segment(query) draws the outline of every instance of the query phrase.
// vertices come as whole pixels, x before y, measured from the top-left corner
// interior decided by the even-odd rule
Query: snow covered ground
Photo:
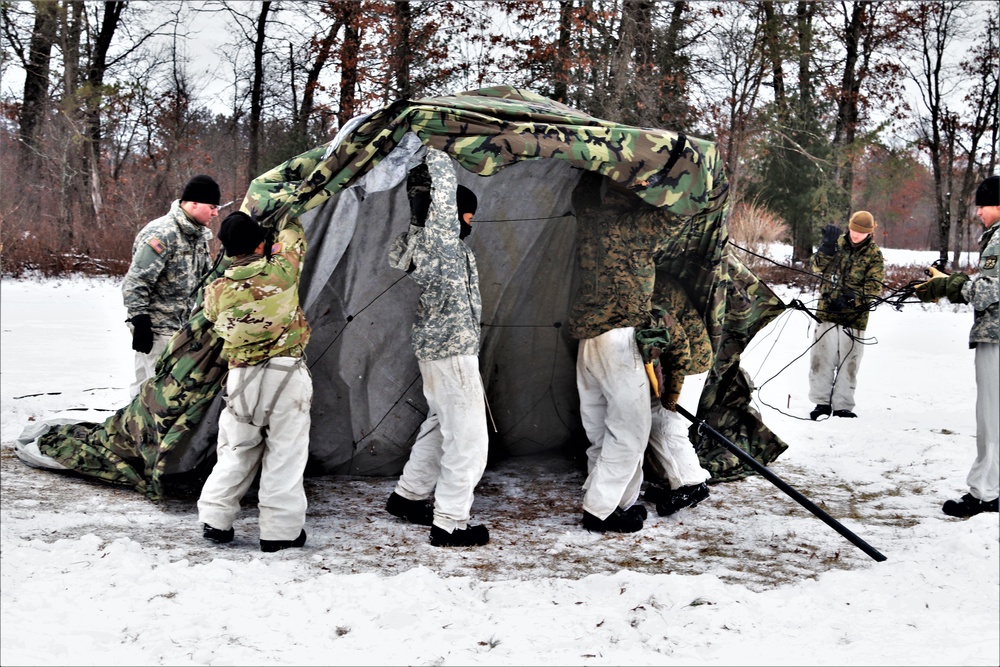
[[[996,513],[959,521],[940,513],[941,502],[966,492],[964,479],[975,454],[973,354],[965,343],[972,316],[967,307],[907,305],[900,311],[884,306],[872,314],[858,392],[858,418],[810,422],[805,394],[809,320],[802,312],[785,313],[754,341],[743,362],[760,389],[757,403],[767,424],[791,446],[770,468],[888,558],[877,563],[760,477],[713,486],[709,500],[669,518],[651,516],[642,532],[631,535],[591,535],[579,526],[581,470],[573,461],[514,459],[488,470],[478,490],[473,519],[491,526],[491,544],[479,549],[442,550],[429,546],[425,529],[402,524],[381,510],[394,479],[321,477],[307,479],[309,541],[304,549],[263,555],[257,548],[253,497],[249,497],[233,544],[218,548],[201,539],[195,511],[196,491],[155,505],[134,491],[27,467],[13,455],[12,442],[28,424],[60,414],[99,421],[125,402],[132,358],[116,281],[104,279],[4,280],[0,284],[0,396],[2,428],[0,435],[0,662],[4,665],[242,665],[246,664],[573,665],[701,664],[712,665],[996,665],[1000,663],[1000,525]],[[891,263],[929,262],[933,254],[885,252]],[[782,295],[809,303],[816,295],[785,290]]]

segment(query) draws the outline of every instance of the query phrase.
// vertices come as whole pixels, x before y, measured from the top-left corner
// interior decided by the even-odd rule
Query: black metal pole
[[[683,407],[678,404],[677,411],[692,422],[698,425],[699,429],[707,431],[715,439],[733,453],[742,461],[750,466],[778,488],[827,524],[876,561],[881,562],[887,560],[885,556],[840,523],[799,492],[789,485],[763,465],[724,436],[702,420],[698,419]]]

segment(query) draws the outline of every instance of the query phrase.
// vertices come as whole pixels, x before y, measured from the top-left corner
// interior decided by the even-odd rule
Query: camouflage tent
[[[395,104],[349,122],[331,142],[286,161],[253,181],[242,206],[267,223],[285,215],[302,216],[310,243],[301,297],[314,333],[306,353],[315,384],[310,452],[312,473],[391,474],[399,473],[426,410],[409,336],[417,296],[416,285],[388,267],[386,255],[390,240],[407,226],[409,212],[402,182],[424,144],[448,152],[462,167],[458,179],[480,197],[475,232],[469,240],[479,263],[484,310],[481,364],[491,423],[491,456],[528,454],[568,446],[582,447],[574,371],[576,345],[563,326],[575,288],[575,220],[569,212],[569,196],[583,169],[604,174],[677,218],[671,244],[659,260],[660,268],[679,279],[705,320],[716,356],[700,401],[698,415],[766,465],[786,448],[749,405],[751,382],[739,366],[739,355],[756,332],[785,307],[728,249],[726,221],[727,181],[714,144],[674,132],[612,124],[523,90],[499,87]],[[154,500],[163,495],[163,476],[192,469],[212,454],[219,393],[225,373],[216,336],[198,311],[162,355],[157,372],[134,401],[103,423],[57,425],[36,440],[39,452],[73,471],[137,487]],[[748,472],[734,456],[691,430],[700,455],[716,480],[732,479]]]

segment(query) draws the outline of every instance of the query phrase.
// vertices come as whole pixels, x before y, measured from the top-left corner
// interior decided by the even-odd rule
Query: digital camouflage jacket
[[[205,289],[204,304],[205,317],[214,323],[215,330],[224,339],[223,356],[227,358],[230,368],[259,364],[275,357],[302,357],[310,336],[310,329],[299,303],[298,288],[306,242],[302,226],[296,218],[286,218],[279,231],[270,259],[254,255],[238,259],[216,280]]]
[[[838,239],[836,252],[832,255],[817,251],[812,257],[811,266],[813,271],[821,274],[820,300],[816,315],[819,320],[860,330],[866,330],[871,302],[882,293],[884,278],[884,257],[870,235],[856,246],[849,239],[849,233],[845,233]]]
[[[573,209],[577,219],[577,249],[580,272],[580,284],[572,305],[569,321],[571,335],[578,339],[593,338],[613,329],[631,327],[642,329],[651,326],[652,299],[656,274],[655,255],[672,239],[670,224],[676,221],[666,209],[652,206],[633,194],[619,191],[608,185],[607,178],[586,171],[572,194]]]
[[[129,319],[140,314],[150,315],[153,332],[163,335],[172,335],[187,322],[195,306],[197,289],[211,266],[209,242],[213,235],[210,229],[191,220],[180,206],[180,200],[175,200],[166,215],[150,222],[137,234],[133,246],[131,263],[122,286],[123,299]]]
[[[428,148],[426,160],[431,180],[431,202],[425,226],[410,225],[409,230],[399,235],[392,244],[389,255],[390,266],[409,272],[410,277],[422,288],[412,332],[412,343],[418,360],[430,361],[458,355],[478,355],[480,346],[481,300],[478,274],[474,254],[459,237],[460,227],[456,202],[457,178],[452,160],[444,152]]]
[[[974,309],[974,323],[970,333],[970,347],[975,347],[975,343],[1000,343],[1000,278],[1000,268],[998,268],[998,256],[1000,256],[1000,222],[996,222],[980,236],[981,251],[979,265],[979,273],[963,285],[961,289],[962,296]]]

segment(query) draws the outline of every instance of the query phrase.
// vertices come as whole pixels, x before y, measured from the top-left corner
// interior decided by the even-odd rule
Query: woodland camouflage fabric
[[[867,328],[871,302],[880,295],[883,288],[884,274],[884,257],[870,234],[860,245],[851,244],[848,233],[838,237],[836,252],[832,255],[816,251],[811,260],[811,268],[822,275],[819,306],[815,316],[821,321],[862,330]]]
[[[751,383],[739,367],[739,354],[756,331],[783,308],[783,304],[727,251],[726,203],[728,188],[722,159],[713,143],[670,131],[621,125],[601,120],[530,92],[506,87],[494,87],[448,96],[397,102],[367,116],[344,132],[343,138],[298,155],[252,181],[241,209],[269,225],[286,216],[295,217],[326,202],[334,194],[351,185],[389,154],[407,132],[413,132],[424,145],[444,151],[469,171],[486,177],[518,161],[545,158],[565,161],[576,168],[602,174],[677,220],[657,257],[657,268],[680,280],[705,324],[716,355],[697,415],[766,465],[787,447],[760,422],[759,416],[749,405]],[[157,373],[130,405],[102,424],[79,425],[55,430],[45,437],[41,452],[84,474],[133,485],[152,499],[161,498],[162,457],[185,441],[221,387],[227,366],[221,357],[222,342],[199,310],[172,340]],[[716,480],[737,478],[749,473],[736,459],[699,439],[699,455]]]

